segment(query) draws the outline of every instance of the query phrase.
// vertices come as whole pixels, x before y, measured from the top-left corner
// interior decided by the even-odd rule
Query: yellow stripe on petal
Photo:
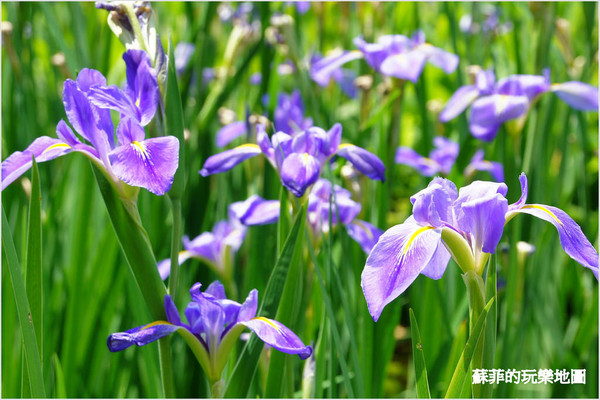
[[[236,149],[251,148],[255,150],[259,150],[260,152],[260,147],[258,145],[254,144],[243,144],[241,145],[236,147]]]
[[[45,149],[42,153],[43,154],[54,149],[59,148],[71,148],[71,146],[65,143],[59,143],[52,145]]]
[[[253,319],[262,321],[268,324],[274,328],[278,331],[281,332],[281,329],[270,320],[264,317],[256,317]]]
[[[499,99],[497,103],[496,104],[495,113],[496,111],[496,116],[499,117],[504,111],[507,108],[508,104],[509,96],[507,95],[499,95]]]
[[[421,234],[426,231],[431,229],[435,229],[434,227],[430,226],[427,226],[420,228],[412,234],[404,248],[403,255],[404,256],[407,252],[413,241]]]
[[[562,226],[563,226],[563,224],[555,215],[555,214],[545,207],[538,205],[526,205],[522,207],[522,209],[531,208],[538,209],[543,211],[550,215],[552,218]]]
[[[137,141],[132,141],[131,144],[145,159],[149,158],[149,155],[145,146],[145,145]]]
[[[166,321],[162,321],[158,320],[160,321],[156,321],[149,324],[140,329],[140,330],[144,330],[158,325],[174,325]]]

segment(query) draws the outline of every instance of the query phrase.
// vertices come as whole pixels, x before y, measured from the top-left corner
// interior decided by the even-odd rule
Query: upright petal
[[[475,85],[466,85],[468,86],[463,86],[458,89],[447,102],[444,108],[439,115],[439,120],[444,123],[453,119],[464,111],[479,95],[479,91]]]
[[[124,92],[115,85],[104,87],[92,87],[89,96],[91,103],[100,108],[111,109],[130,117],[139,122],[141,121],[141,116],[133,100]],[[79,130],[67,112],[70,121],[79,133]]]
[[[216,143],[217,147],[223,147],[225,146],[237,138],[245,134],[246,132],[246,123],[243,121],[237,121],[224,126],[217,132]]]
[[[240,218],[241,223],[248,226],[259,225],[264,225],[273,223],[278,220],[280,212],[280,202],[277,200],[265,200],[256,195],[256,198]]]
[[[140,117],[139,121],[142,126],[146,126],[151,121],[155,114],[159,102],[160,94],[156,76],[156,75],[149,62],[140,62],[136,76],[136,96],[134,99],[135,103],[138,108]]]
[[[168,322],[175,325],[181,326],[181,321],[180,317],[179,312],[170,295],[165,295],[164,302],[164,307]]]
[[[482,97],[474,101],[471,108],[471,115],[469,123],[471,133],[478,139],[486,141],[493,140],[500,125],[506,121],[519,117],[527,111],[529,106],[528,100],[526,96],[518,96],[496,94],[488,96]]]
[[[135,120],[130,117],[123,115],[119,124],[117,128],[117,135],[118,145],[121,146],[129,144],[135,141],[142,142],[145,138],[145,132],[142,126]]]
[[[369,311],[374,320],[378,320],[384,307],[405,291],[429,263],[441,242],[441,235],[439,231],[430,226],[420,226],[410,217],[405,223],[393,227],[384,232],[371,251],[361,276],[361,284],[367,303]]]
[[[280,169],[281,180],[284,186],[290,190],[296,197],[302,197],[308,187],[315,183],[319,177],[321,172],[321,165],[317,159],[307,153],[294,153],[285,158]]]
[[[107,341],[108,348],[112,352],[117,352],[125,349],[133,345],[142,346],[146,345],[170,334],[179,329],[185,329],[164,321],[158,321],[129,330],[125,332],[115,333],[110,335]]]
[[[164,195],[171,187],[174,175],[178,167],[179,153],[179,142],[175,137],[171,136],[153,138],[140,142],[134,141],[129,144],[118,147],[108,155],[115,175],[129,185],[142,187],[157,195]]]
[[[244,322],[249,320],[255,317],[256,315],[258,304],[258,291],[254,288],[249,294],[244,302],[241,307],[238,314],[236,322]]]
[[[552,85],[551,89],[560,99],[564,101],[572,107],[579,110],[590,111],[598,111],[598,89],[597,87],[576,81],[572,81],[559,84]]]
[[[477,171],[486,171],[490,173],[496,182],[504,182],[504,177],[503,166],[501,163],[488,161],[483,159],[484,153],[483,149],[479,149],[475,154],[468,165],[465,170],[465,174],[468,176]]]
[[[449,174],[458,156],[459,152],[459,147],[458,143],[456,143],[444,137],[440,136],[436,136],[434,139],[434,144],[435,148],[430,154],[430,159],[433,160],[439,164],[442,173]]]
[[[352,163],[359,171],[367,176],[371,179],[385,181],[385,167],[382,161],[377,156],[362,148],[351,144],[343,144],[338,147],[337,155],[346,159]]]
[[[258,317],[245,321],[238,322],[255,332],[260,339],[272,347],[282,352],[289,354],[296,354],[302,359],[308,358],[312,353],[312,347],[304,345],[300,339],[288,328],[277,321],[263,317]]]
[[[166,259],[161,261],[157,265],[158,270],[162,280],[164,280],[169,277],[170,273],[171,265],[171,259]],[[192,252],[185,250],[179,252],[178,257],[178,264],[180,265],[190,258],[191,258],[195,255]]]
[[[88,93],[91,87],[98,86],[107,86],[106,78],[99,71],[92,69],[84,68],[78,73],[76,81],[78,86],[84,93]]]
[[[200,317],[205,328],[210,338],[209,337],[208,343],[212,340],[218,340],[225,327],[226,314],[224,309],[216,300],[213,296],[206,296],[202,293],[198,291],[192,295],[192,299],[197,303],[200,311]]]
[[[553,224],[558,231],[561,245],[566,253],[576,261],[585,267],[591,269],[597,280],[599,277],[599,255],[586,237],[577,223],[567,214],[563,211],[555,207],[537,204],[526,204],[514,212],[529,214],[537,217]]]
[[[227,171],[231,169],[242,162],[259,154],[261,154],[261,149],[256,144],[245,144],[209,157],[206,161],[203,167],[199,172],[204,178],[210,175]]]
[[[364,252],[368,255],[379,239],[383,232],[383,231],[368,222],[356,219],[354,222],[346,225],[346,228],[349,236],[360,245]]]
[[[411,196],[410,200],[413,205],[413,216],[416,222],[423,225],[430,225],[436,227],[441,227],[447,224],[453,225],[453,218],[452,205],[457,198],[457,192],[453,182],[436,176],[429,184],[428,187]]]
[[[462,231],[471,234],[472,246],[475,251],[482,251],[488,253],[494,253],[502,235],[505,221],[505,215],[508,209],[508,203],[505,197],[507,190],[505,183],[499,183],[476,181],[467,186],[460,189],[458,198],[454,204],[454,212],[458,226]]]

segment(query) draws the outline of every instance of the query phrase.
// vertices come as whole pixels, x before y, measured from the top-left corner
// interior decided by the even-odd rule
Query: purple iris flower
[[[178,256],[178,261],[180,265],[190,258],[194,258],[202,260],[224,279],[229,280],[232,272],[230,262],[233,254],[237,252],[242,244],[246,234],[246,225],[260,225],[275,222],[279,216],[279,201],[266,201],[255,194],[245,201],[236,202],[230,205],[228,211],[228,220],[219,221],[214,226],[212,231],[202,233],[191,241],[187,236],[183,237],[183,249]],[[162,280],[166,279],[170,273],[170,260],[166,259],[158,263],[158,269]]]
[[[455,162],[459,152],[459,145],[455,142],[443,137],[439,136],[434,138],[434,143],[435,149],[431,151],[429,157],[424,157],[415,152],[412,148],[402,146],[398,148],[395,157],[395,163],[411,166],[416,169],[425,176],[432,176],[439,173],[448,174],[451,170]]]
[[[66,79],[63,90],[63,101],[68,119],[77,134],[92,145],[82,142],[62,119],[57,126],[58,139],[45,136],[38,138],[22,152],[15,152],[2,163],[2,190],[31,167],[33,155],[37,162],[44,162],[75,151],[83,153],[114,183],[116,189],[126,196],[128,191],[120,181],[132,186],[142,187],[158,195],[163,195],[170,189],[174,174],[178,166],[179,144],[178,140],[172,136],[145,139],[145,133],[137,118],[133,119],[128,115],[122,115],[116,131],[117,142],[114,141],[114,128],[109,110],[99,106],[91,98],[94,92],[112,89],[106,86],[106,78],[98,71],[86,68],[80,71],[76,81]],[[130,75],[132,72],[128,70],[128,76],[134,85],[133,93],[140,86],[147,87],[139,82],[145,78]],[[139,104],[143,104],[147,108],[156,108],[156,103],[152,106],[142,93]],[[144,119],[151,118],[152,113],[142,113]],[[151,91],[158,90],[154,79]],[[150,94],[151,101],[157,102],[158,98],[154,97]],[[135,70],[144,74],[144,67]],[[127,54],[135,51],[131,50],[123,57],[131,59]]]
[[[338,185],[334,185],[326,179],[319,179],[315,184],[308,199],[307,219],[314,235],[318,236],[329,231],[330,209],[330,198],[332,211],[331,218],[333,226],[340,224],[346,225],[349,236],[355,240],[367,254],[369,253],[383,232],[368,222],[356,219],[361,209],[361,205],[351,199],[351,193]],[[280,205],[279,201],[273,200],[264,200],[259,198],[249,207],[245,208],[240,220],[246,226],[270,224],[277,221],[279,217]]]
[[[224,126],[217,132],[216,141],[216,145],[219,147],[224,147],[230,143],[237,138],[247,133],[247,125],[245,121],[235,121]]]
[[[108,347],[111,352],[121,351],[133,345],[143,346],[177,331],[182,335],[194,353],[211,382],[219,380],[235,341],[246,327],[253,331],[264,342],[275,349],[288,354],[296,354],[302,359],[308,358],[312,353],[312,347],[304,345],[297,335],[278,321],[256,316],[258,303],[258,293],[256,289],[252,290],[242,304],[226,298],[224,287],[220,282],[214,281],[204,292],[200,291],[201,283],[196,283],[191,287],[190,292],[192,300],[184,310],[188,323],[182,322],[177,308],[169,295],[165,295],[164,304],[167,321],[157,321],[123,332],[110,334],[107,341]]]
[[[573,108],[586,111],[598,111],[598,88],[581,82],[574,81],[557,84],[550,84],[550,72],[547,68],[542,76],[534,75],[513,75],[496,82],[495,73],[491,70],[477,72],[475,84],[460,87],[452,96],[439,116],[440,122],[446,122],[456,117],[471,104],[471,110],[469,124],[470,130],[474,137],[481,140],[490,141],[494,139],[501,124],[509,120],[517,118],[527,113],[531,105],[541,94],[551,91]]]
[[[465,175],[468,177],[475,173],[475,171],[486,171],[490,173],[493,178],[496,182],[504,182],[504,172],[502,163],[484,160],[484,151],[480,148],[475,154],[468,165],[465,170]]]
[[[563,211],[554,207],[538,204],[526,204],[528,191],[526,174],[521,174],[520,179],[522,190],[521,199],[509,206],[506,198],[507,186],[503,183],[476,181],[458,191],[451,181],[437,177],[423,190],[412,196],[413,214],[406,221],[387,230],[374,247],[367,260],[362,275],[362,287],[370,313],[376,322],[384,307],[406,290],[421,273],[433,279],[441,279],[451,255],[463,271],[475,270],[481,276],[490,254],[494,252],[501,238],[505,224],[518,213],[530,214],[549,222],[557,228],[562,247],[569,256],[592,271],[598,279],[598,254],[575,222]]]
[[[341,144],[342,127],[338,122],[327,132],[321,128],[314,126],[293,135],[280,131],[276,132],[270,140],[262,124],[257,125],[257,144],[245,144],[209,157],[206,161],[200,173],[204,177],[217,173],[225,172],[247,159],[263,153],[278,172],[283,185],[297,197],[302,197],[307,189],[317,181],[320,176],[322,167],[335,155],[339,156],[348,160],[361,172],[370,178],[383,181],[385,172],[385,166],[379,158],[366,150],[351,144]]]
[[[353,41],[360,51],[348,51],[338,55],[327,57],[312,67],[310,73],[312,78],[323,87],[327,84],[336,70],[342,65],[350,61],[363,57],[371,67],[381,74],[415,82],[417,81],[427,61],[442,69],[448,74],[453,72],[457,68],[459,59],[456,55],[452,54],[425,42],[425,34],[421,31],[416,31],[412,38],[402,35],[385,35],[380,37],[376,43],[366,43],[362,37],[358,37]]]
[[[332,79],[339,84],[341,89],[350,98],[355,98],[357,94],[357,89],[354,84],[357,74],[353,70],[337,67],[329,73]],[[325,63],[325,68],[329,62],[328,58],[324,58],[319,54],[314,54],[311,58],[311,71],[317,71],[322,70],[321,63]],[[320,86],[325,87],[329,84],[329,78],[327,81],[323,80],[316,81]]]
[[[285,93],[279,93],[277,100],[277,104],[274,113],[274,126],[276,131],[281,131],[286,133],[292,135],[296,132],[305,130],[313,126],[313,122],[312,118],[304,118],[304,108],[300,92],[299,90],[294,90],[292,94],[288,95]]]

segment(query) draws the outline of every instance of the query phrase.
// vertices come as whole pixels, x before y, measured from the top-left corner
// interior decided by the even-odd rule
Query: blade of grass
[[[307,204],[305,203],[298,214],[267,284],[262,302],[257,315],[269,318],[273,318],[275,316],[288,274],[289,268],[292,262],[297,248],[302,247],[297,245],[302,239],[301,235],[304,230]],[[253,334],[250,339],[244,347],[240,355],[225,389],[225,397],[230,397],[239,398],[247,396],[250,385],[257,366],[261,351],[264,343]]]
[[[457,398],[460,396],[471,361],[477,344],[480,339],[481,333],[485,323],[487,315],[495,300],[493,297],[487,304],[480,314],[478,319],[465,346],[453,375],[447,392],[444,398]]]
[[[409,311],[410,315],[412,347],[413,353],[413,361],[415,372],[415,378],[417,389],[417,394],[418,398],[431,398],[427,373],[419,329],[412,308],[410,308]]]
[[[66,398],[67,396],[66,390],[65,379],[61,363],[58,356],[55,352],[52,356],[52,363],[54,375],[54,385],[55,385],[53,394],[55,398]]]
[[[32,397],[37,398],[45,398],[46,396],[40,360],[40,354],[31,317],[31,312],[19,263],[9,225],[3,207],[2,209],[2,242],[4,251],[6,256],[17,307],[18,314],[25,350],[25,355],[30,383]]]
[[[494,368],[496,345],[497,317],[497,304],[495,301],[488,314],[485,326],[483,356],[483,360],[482,365],[484,369],[490,370]],[[488,265],[485,286],[487,301],[497,297],[497,255],[493,254],[490,258]],[[492,398],[493,385],[474,385],[473,390],[474,397],[481,398]]]

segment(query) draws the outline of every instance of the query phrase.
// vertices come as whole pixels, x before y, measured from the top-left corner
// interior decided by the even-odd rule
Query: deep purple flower
[[[360,36],[353,41],[360,51],[350,51],[324,58],[318,65],[314,65],[310,72],[312,79],[322,86],[326,85],[335,71],[345,63],[363,57],[371,67],[381,74],[415,82],[417,81],[427,61],[442,69],[448,74],[453,72],[457,68],[459,59],[456,55],[452,54],[425,42],[425,37],[423,31],[416,31],[412,38],[401,35],[385,35],[380,37],[376,43],[368,43]]]
[[[451,170],[455,162],[459,152],[459,147],[457,143],[443,137],[439,136],[434,138],[434,143],[435,149],[431,151],[429,157],[424,157],[415,152],[412,148],[402,146],[397,149],[395,158],[395,162],[399,164],[404,164],[415,168],[425,176],[432,176],[439,173],[448,174]]]
[[[290,96],[282,92],[278,94],[277,103],[274,113],[274,126],[276,131],[280,131],[292,135],[296,132],[303,131],[313,126],[312,118],[305,118],[304,113],[304,109],[301,95],[299,90],[294,90]]]
[[[226,298],[223,285],[216,280],[204,292],[200,291],[201,283],[194,284],[190,290],[192,300],[184,310],[188,323],[182,322],[177,308],[169,295],[165,295],[164,304],[167,321],[158,321],[122,332],[111,334],[106,342],[111,352],[121,351],[133,345],[143,346],[177,331],[182,335],[194,353],[211,382],[215,382],[219,380],[235,341],[246,327],[253,331],[265,343],[278,350],[288,354],[296,354],[302,359],[308,358],[312,353],[312,347],[304,345],[297,335],[278,321],[262,317],[256,317],[258,303],[258,293],[256,289],[251,291],[243,304]]]
[[[342,127],[338,122],[327,132],[321,128],[314,126],[293,135],[279,131],[269,138],[262,125],[257,126],[257,144],[245,144],[212,156],[207,159],[200,173],[204,177],[217,173],[225,172],[245,160],[263,153],[279,173],[283,185],[298,197],[302,197],[307,189],[317,181],[320,176],[323,165],[332,157],[336,155],[346,159],[352,163],[358,170],[372,179],[384,180],[385,167],[379,158],[366,150],[350,144],[341,144]]]
[[[481,275],[490,254],[494,252],[501,238],[505,223],[518,213],[528,213],[551,223],[558,229],[561,245],[567,254],[582,265],[590,269],[598,279],[598,254],[575,222],[563,211],[554,207],[536,204],[525,204],[527,196],[527,178],[524,173],[520,177],[523,195],[516,203],[509,206],[506,198],[507,186],[503,183],[477,181],[457,191],[453,182],[438,177],[434,178],[427,188],[412,196],[413,214],[403,223],[395,226],[386,231],[371,251],[362,274],[362,286],[370,313],[376,322],[385,306],[405,291],[420,273],[434,279],[442,278],[451,255],[464,272],[472,270]]]
[[[170,136],[146,139],[143,127],[135,120],[123,114],[116,131],[117,143],[114,142],[114,127],[111,119],[110,110],[99,107],[89,98],[93,92],[109,89],[106,85],[106,80],[100,72],[90,69],[82,69],[75,80],[65,80],[63,91],[63,101],[68,119],[77,134],[92,145],[84,144],[62,119],[57,126],[57,139],[44,136],[37,139],[23,152],[15,152],[2,163],[2,190],[30,168],[33,155],[38,163],[47,161],[74,151],[81,152],[103,171],[123,196],[127,196],[128,191],[120,181],[132,186],[142,187],[158,195],[164,195],[170,188],[178,165],[179,151],[179,142],[175,137]],[[140,80],[133,76],[128,76],[136,85]],[[140,104],[147,104],[146,99],[141,99]],[[137,85],[131,92],[136,94]],[[144,113],[146,119],[150,115]]]
[[[214,226],[212,231],[202,233],[191,241],[187,236],[183,237],[183,249],[178,256],[178,261],[180,265],[188,259],[193,258],[202,260],[224,279],[229,281],[232,271],[231,258],[239,249],[242,244],[246,234],[246,225],[260,225],[275,222],[279,217],[279,202],[263,200],[260,196],[254,195],[244,201],[232,203],[228,210],[228,220],[219,221]],[[162,280],[166,279],[170,273],[170,260],[166,259],[158,263],[158,269]]]
[[[541,94],[551,91],[573,108],[586,111],[598,111],[598,88],[581,82],[567,82],[560,84],[550,84],[550,71],[546,69],[543,76],[531,75],[512,75],[497,82],[493,70],[481,71],[476,75],[476,83],[472,85],[462,86],[454,93],[439,116],[440,122],[446,122],[456,117],[471,105],[469,124],[470,130],[474,137],[486,141],[490,141],[494,139],[501,124],[509,120],[517,118],[527,113],[531,105]]]
[[[351,199],[351,193],[338,185],[334,185],[326,179],[319,179],[315,184],[308,198],[307,220],[312,230],[313,234],[317,237],[330,230],[329,221],[335,226],[341,223],[346,226],[349,236],[355,240],[367,254],[368,254],[383,232],[369,223],[356,218],[361,209],[361,205]],[[262,225],[276,222],[279,216],[280,202],[273,200],[263,200],[259,198],[252,206],[248,208],[240,220],[244,225]]]

